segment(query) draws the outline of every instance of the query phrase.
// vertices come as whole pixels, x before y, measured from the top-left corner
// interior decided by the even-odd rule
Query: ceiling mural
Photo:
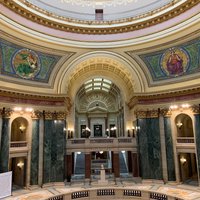
[[[59,60],[60,60],[61,56],[53,55],[36,51],[29,49],[16,45],[4,40],[0,39],[0,74],[6,76],[14,77],[20,79],[24,79],[32,81],[36,81],[46,83],[48,83],[51,73],[53,69]]]
[[[143,54],[139,55],[139,57],[145,64],[145,69],[144,70],[148,69],[148,71],[150,74],[153,81],[154,82],[156,82],[164,80],[177,81],[177,78],[183,78],[195,73],[200,72],[200,40],[198,39],[197,39],[181,45],[179,46],[175,46],[168,49],[165,49],[161,51],[153,52],[147,54]],[[135,59],[134,56],[135,52],[131,51],[126,53]]]

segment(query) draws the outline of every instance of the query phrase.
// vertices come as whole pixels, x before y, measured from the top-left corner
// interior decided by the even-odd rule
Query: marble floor
[[[132,182],[128,182],[124,181],[117,185],[113,182],[109,182],[108,187],[116,188],[121,188],[121,186],[124,190],[125,188],[138,190],[144,190],[161,193],[169,195],[180,198],[186,200],[200,200],[200,187],[191,186],[185,185],[167,184],[163,184],[152,182],[147,182],[149,181],[144,182],[141,184],[136,184]],[[8,200],[43,200],[53,196],[58,195],[69,193],[86,189],[102,187],[97,185],[99,184],[94,182],[90,185],[80,183],[61,185],[52,185],[47,186],[44,188],[33,188],[16,190],[12,192],[12,196],[3,199]]]

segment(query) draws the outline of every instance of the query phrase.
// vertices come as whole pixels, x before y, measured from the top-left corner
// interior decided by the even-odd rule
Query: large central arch
[[[81,86],[86,81],[92,78],[100,77],[109,79],[117,86],[118,86],[121,91],[123,91],[124,100],[129,102],[134,92],[143,92],[146,84],[146,82],[140,69],[134,66],[127,60],[123,56],[123,58],[119,55],[111,52],[95,51],[95,52],[83,55],[76,59],[74,62],[67,66],[64,66],[64,72],[62,76],[59,81],[59,93],[66,93],[73,101],[77,92]]]

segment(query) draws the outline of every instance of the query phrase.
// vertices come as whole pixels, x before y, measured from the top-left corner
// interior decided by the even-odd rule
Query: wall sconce
[[[183,166],[186,162],[187,161],[186,158],[182,157],[180,159],[181,164],[183,164]]]
[[[69,127],[68,132],[68,139],[73,138],[73,129],[70,129]]]
[[[127,134],[129,138],[130,136],[130,131],[128,126],[127,130]]]
[[[135,137],[135,128],[136,127],[132,126],[132,136]]]
[[[23,133],[26,128],[24,125],[22,125],[19,127],[20,133]]]
[[[109,137],[109,129],[107,127],[106,132],[106,136]]]
[[[21,162],[17,163],[17,167],[19,167],[19,169],[22,169],[24,165],[24,163],[20,161]]]
[[[180,122],[179,122],[176,124],[179,129],[181,129],[181,128],[183,124]]]

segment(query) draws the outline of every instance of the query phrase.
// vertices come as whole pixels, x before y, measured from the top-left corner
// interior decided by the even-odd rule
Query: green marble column
[[[38,183],[38,175],[39,159],[39,119],[33,119],[32,124],[32,140],[31,157],[31,171],[30,184],[33,185],[37,185]]]
[[[60,182],[64,180],[64,160],[65,150],[66,140],[64,128],[65,126],[65,121],[63,120],[45,120],[44,137],[44,164],[43,173],[44,183],[55,182]]]
[[[0,173],[7,172],[8,170],[9,154],[9,118],[2,118],[2,127],[1,126],[0,128],[2,128],[1,140],[0,159]]]
[[[197,158],[198,167],[197,171],[198,169],[198,174],[200,174],[200,114],[196,114],[195,117],[195,134],[196,132],[195,136],[196,138],[196,142]],[[197,178],[200,180],[200,177]]]
[[[165,136],[166,152],[167,163],[168,175],[168,181],[174,181],[176,180],[175,171],[174,156],[173,143],[171,127],[171,122],[169,117],[164,117],[164,124]]]
[[[156,179],[160,180],[163,178],[162,175],[162,170],[161,151],[160,142],[159,123],[159,119],[157,118],[145,118],[143,119],[138,119],[138,125],[140,128],[137,133],[138,140],[139,144],[139,148],[140,158],[139,157],[140,162],[140,166],[141,174],[142,178],[147,179]]]

